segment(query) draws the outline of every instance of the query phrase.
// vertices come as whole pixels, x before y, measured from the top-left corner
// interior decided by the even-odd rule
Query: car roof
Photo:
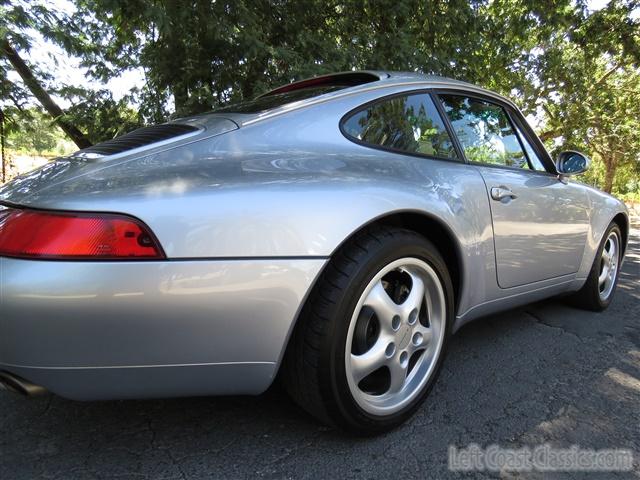
[[[338,72],[305,79],[280,86],[261,95],[257,98],[318,86],[328,85],[334,82],[344,86],[344,88],[310,97],[306,99],[300,100],[258,113],[234,113],[229,111],[199,115],[196,123],[205,126],[209,118],[224,117],[231,119],[240,126],[249,124],[313,105],[326,102],[357,93],[392,87],[422,88],[459,89],[492,97],[507,103],[517,109],[516,105],[508,99],[496,93],[470,83],[442,76],[424,74],[417,72],[401,72],[365,70],[355,71]],[[174,120],[181,123],[185,121],[192,123],[196,118]]]
[[[339,81],[344,77],[369,77],[372,79],[361,81],[350,86],[350,92],[356,92],[359,90],[368,90],[375,86],[384,87],[407,83],[432,83],[447,84],[453,86],[463,86],[467,87],[478,88],[472,84],[443,76],[432,75],[428,75],[417,72],[396,72],[365,70],[359,71],[349,71],[333,73],[314,77],[293,82],[276,88],[259,96],[262,97],[287,91],[304,88],[321,84],[323,79],[327,79],[328,83],[332,81]],[[343,90],[338,90],[332,94],[339,94]]]

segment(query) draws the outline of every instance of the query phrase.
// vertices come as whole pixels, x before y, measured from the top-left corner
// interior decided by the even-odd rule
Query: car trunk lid
[[[56,159],[35,170],[16,178],[0,188],[0,203],[45,208],[55,207],[71,194],[99,196],[111,187],[126,195],[133,194],[148,182],[150,175],[170,177],[178,166],[184,162],[189,150],[188,146],[196,142],[230,132],[239,128],[236,122],[224,116],[209,115],[191,117],[152,127],[147,127]]]

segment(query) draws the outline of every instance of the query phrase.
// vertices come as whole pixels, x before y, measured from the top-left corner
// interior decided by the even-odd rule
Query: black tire
[[[282,367],[281,377],[288,393],[301,407],[323,422],[334,425],[357,435],[370,435],[387,431],[399,425],[409,418],[425,399],[437,378],[445,354],[453,323],[454,305],[452,284],[445,262],[435,247],[422,236],[412,231],[391,227],[370,227],[349,240],[334,256],[323,272],[303,309],[289,343]],[[385,266],[395,260],[410,256],[426,262],[437,274],[445,293],[446,317],[444,325],[444,341],[430,378],[411,403],[396,413],[383,416],[373,415],[361,409],[352,396],[347,382],[344,359],[348,327],[356,305],[365,288],[373,277]]]
[[[591,270],[585,283],[580,290],[568,297],[569,303],[574,306],[581,309],[598,312],[605,310],[610,304],[615,293],[619,277],[619,272],[622,250],[622,236],[619,226],[614,222],[612,222],[605,233],[597,251]],[[619,252],[617,252],[618,256],[618,267],[611,292],[605,299],[601,298],[598,278],[600,273],[602,254],[607,240],[613,231],[618,237]]]

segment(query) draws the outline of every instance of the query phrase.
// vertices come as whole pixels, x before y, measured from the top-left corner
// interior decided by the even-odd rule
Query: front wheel
[[[300,405],[318,418],[359,434],[371,434],[391,429],[406,420],[425,399],[438,374],[446,347],[453,318],[453,298],[451,282],[445,263],[435,247],[418,233],[396,228],[372,228],[357,236],[346,244],[330,262],[305,307],[288,348],[283,369],[283,378],[288,391]]]
[[[622,236],[618,225],[612,222],[609,226],[598,249],[595,259],[588,277],[583,287],[570,298],[571,302],[577,307],[593,311],[602,311],[608,307],[614,295],[619,275],[619,269],[622,259]]]

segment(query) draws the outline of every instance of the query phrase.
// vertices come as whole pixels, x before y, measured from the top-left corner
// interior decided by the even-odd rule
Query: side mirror
[[[562,176],[574,175],[583,173],[587,171],[590,165],[590,159],[585,155],[576,151],[564,151],[559,154],[556,163],[557,172]]]

